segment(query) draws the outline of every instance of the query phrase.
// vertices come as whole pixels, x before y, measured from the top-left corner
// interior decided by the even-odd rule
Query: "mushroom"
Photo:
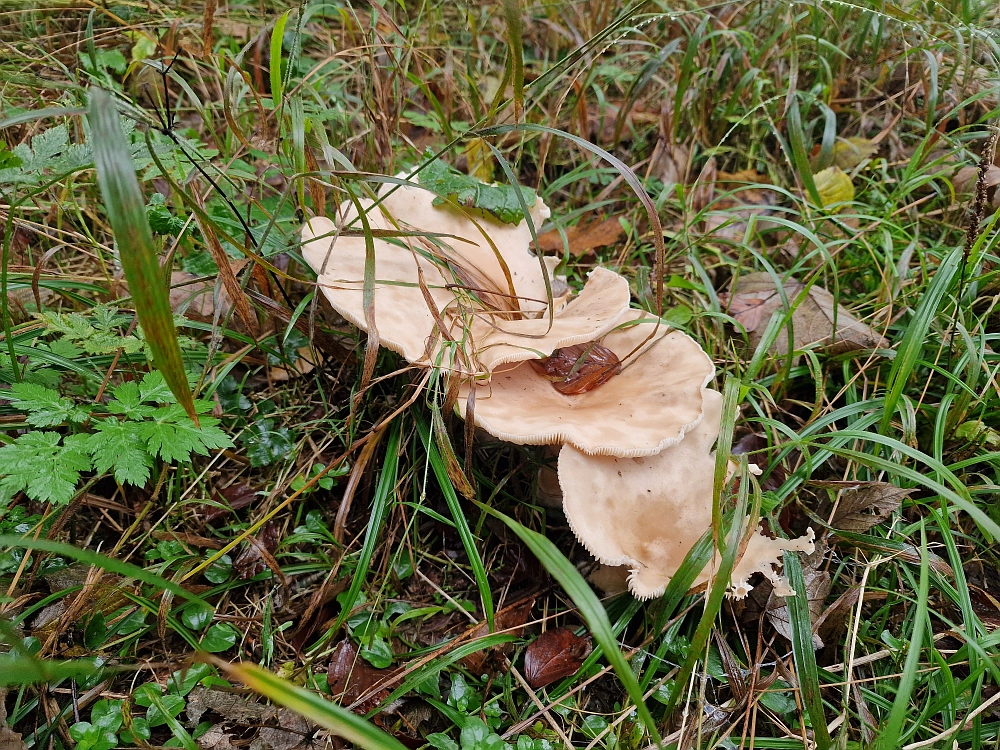
[[[488,383],[464,384],[458,397],[464,418],[469,391],[475,387],[474,423],[499,439],[518,444],[539,445],[567,443],[586,454],[623,457],[650,456],[679,441],[702,418],[702,390],[714,374],[714,364],[697,343],[680,331],[669,329],[654,317],[640,310],[629,310],[618,327],[599,342],[625,362],[621,372],[591,391],[570,395],[558,392],[547,377],[527,362],[495,369]]]
[[[656,455],[641,457],[592,456],[567,443],[560,451],[558,469],[565,514],[577,538],[589,552],[606,565],[626,565],[630,567],[629,588],[635,596],[643,600],[661,595],[694,544],[712,524],[715,458],[712,448],[719,434],[722,414],[722,395],[706,388],[703,393],[704,417],[681,441],[665,448]],[[732,574],[730,593],[742,599],[751,589],[748,579],[758,570],[771,580],[779,596],[794,593],[776,570],[783,550],[812,551],[812,532],[797,540],[769,539],[754,529]],[[711,579],[710,565],[698,575],[695,586]]]
[[[397,187],[393,193],[383,188],[383,203],[376,209],[371,201],[362,202],[372,230],[422,232],[428,236],[375,237],[375,316],[381,343],[413,363],[439,366],[467,373],[486,373],[499,364],[544,357],[561,346],[596,338],[611,330],[629,307],[628,281],[611,271],[597,269],[578,298],[569,303],[555,298],[553,320],[546,313],[546,272],[552,281],[556,259],[545,258],[542,265],[529,249],[530,233],[525,220],[513,226],[463,213],[458,206],[432,206],[435,195],[418,187]],[[310,220],[302,229],[303,257],[318,274],[318,284],[335,309],[358,328],[367,330],[364,306],[365,237],[338,233],[336,224],[325,216]],[[537,224],[549,214],[540,199],[529,213]],[[341,205],[345,226],[358,216],[353,202]],[[443,338],[461,346],[449,356],[442,356]]]

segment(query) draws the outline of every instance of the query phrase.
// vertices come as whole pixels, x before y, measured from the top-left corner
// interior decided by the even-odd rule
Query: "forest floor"
[[[484,3],[207,1],[0,4],[0,313],[0,750],[148,748],[303,750],[324,745],[462,750],[674,747],[775,748],[975,748],[1000,746],[1000,399],[997,121],[1000,114],[1000,6],[988,0],[675,3],[598,0]],[[786,600],[759,574],[745,599],[677,583],[647,601],[625,592],[622,574],[591,558],[563,513],[552,448],[499,442],[455,416],[457,389],[371,339],[331,308],[302,252],[301,225],[380,188],[379,180],[431,162],[504,186],[517,179],[552,209],[535,234],[574,293],[599,266],[626,277],[633,305],[688,333],[715,363],[714,388],[726,395],[719,455],[733,454],[740,482],[717,480],[714,537],[728,555],[727,528],[750,508],[772,538],[816,533],[815,552],[783,558],[796,594]],[[481,190],[465,205],[488,209]],[[112,179],[136,172],[139,188]]]

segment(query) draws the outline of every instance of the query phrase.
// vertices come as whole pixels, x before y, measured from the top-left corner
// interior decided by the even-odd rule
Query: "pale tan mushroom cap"
[[[413,363],[428,363],[428,341],[434,333],[435,318],[418,284],[418,267],[423,270],[426,287],[439,314],[456,340],[465,339],[464,322],[457,321],[456,295],[444,285],[458,281],[449,271],[428,257],[427,243],[439,245],[439,255],[451,257],[487,279],[502,296],[510,293],[512,283],[521,310],[531,316],[541,315],[545,309],[546,289],[543,267],[529,249],[530,233],[525,220],[514,226],[467,214],[452,206],[433,206],[434,194],[416,187],[400,187],[390,195],[386,184],[381,191],[386,198],[377,209],[370,200],[361,201],[372,229],[412,231],[451,235],[455,237],[373,239],[375,254],[375,319],[381,343]],[[367,330],[364,311],[365,237],[336,235],[336,225],[329,219],[321,216],[308,222],[302,229],[303,257],[318,274],[318,284],[336,311],[360,329]],[[529,212],[537,225],[549,214],[540,198]],[[354,202],[345,202],[340,208],[346,224],[358,217]],[[351,232],[360,232],[361,224],[355,220]],[[510,279],[509,283],[497,254],[505,263]],[[489,333],[489,325],[484,323],[480,334]]]
[[[425,361],[427,340],[434,330],[435,320],[418,285],[417,266],[423,269],[429,293],[440,311],[454,299],[453,294],[444,287],[444,279],[436,265],[406,248],[375,237],[375,320],[381,344],[412,362]],[[336,227],[329,218],[319,217],[309,221],[302,229],[302,256],[318,274],[317,283],[336,311],[358,328],[367,331],[363,299],[365,255],[365,241],[363,237],[339,237],[334,241]],[[384,228],[378,226],[373,212],[372,221],[373,228]]]
[[[723,397],[717,391],[704,390],[704,418],[678,442],[654,456],[631,458],[589,456],[570,445],[564,445],[559,455],[559,478],[563,494],[565,515],[579,540],[601,563],[630,566],[629,588],[636,597],[646,599],[661,595],[693,545],[711,527],[715,458],[712,448],[720,429]],[[787,595],[790,590],[775,570],[784,549],[811,549],[811,536],[798,540],[768,539],[755,530],[731,578],[733,596],[743,597],[751,589],[747,579],[758,570],[771,579],[780,595]],[[706,567],[694,582],[696,586],[711,580],[711,566]]]
[[[556,312],[550,324],[547,314],[539,318],[514,320],[489,319],[485,316],[475,319],[471,327],[472,337],[476,344],[476,358],[484,369],[491,372],[500,365],[547,357],[556,349],[596,340],[611,331],[625,316],[629,309],[630,292],[627,280],[618,274],[603,268],[596,268],[577,297]]]
[[[623,359],[639,346],[643,349],[631,357],[621,373],[595,389],[578,395],[563,395],[528,363],[494,371],[489,384],[464,385],[458,400],[464,415],[469,388],[477,387],[473,416],[476,425],[502,440],[518,444],[538,445],[568,443],[588,454],[624,457],[651,455],[681,440],[686,431],[698,423],[702,415],[702,389],[714,375],[714,364],[695,341],[681,332],[653,324],[657,319],[641,311],[631,310],[620,321],[644,321],[610,333],[600,342]]]

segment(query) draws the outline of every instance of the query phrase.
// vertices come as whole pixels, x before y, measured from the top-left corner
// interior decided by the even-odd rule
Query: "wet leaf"
[[[526,680],[533,688],[538,689],[555,681],[575,674],[591,650],[591,641],[589,637],[579,637],[569,628],[557,628],[545,632],[526,649],[524,661],[524,672]]]
[[[613,351],[599,344],[587,343],[556,349],[550,356],[540,360],[530,360],[531,367],[551,380],[554,388],[564,395],[577,395],[593,390],[621,372],[621,362]]]
[[[497,611],[494,620],[494,632],[507,631],[519,636],[523,631],[523,627],[529,618],[535,600],[533,596],[525,600],[512,604]],[[493,649],[477,651],[463,658],[460,662],[474,674],[481,674],[486,663],[492,654],[496,651],[509,653],[512,648],[510,644],[504,644]],[[468,636],[466,640],[474,640],[487,636],[490,632],[488,623],[484,622]]]
[[[791,316],[795,350],[801,350],[814,345],[822,346],[831,354],[857,349],[878,348],[886,345],[883,337],[867,325],[859,321],[841,305],[836,305],[832,294],[822,287],[814,284],[806,296],[797,306]],[[766,323],[774,312],[784,306],[770,273],[754,272],[739,277],[735,288],[728,293],[719,295],[720,302],[738,322],[748,331],[751,348],[757,348]],[[790,305],[794,304],[804,286],[790,277],[783,282],[784,291]],[[780,354],[788,351],[787,325],[778,335],[770,351]]]
[[[328,668],[327,681],[333,695],[344,706],[352,704],[381,682],[386,681],[386,687],[379,689],[355,708],[356,713],[364,714],[378,706],[389,694],[388,679],[399,671],[392,669],[380,669],[370,666],[360,655],[357,649],[350,640],[344,640],[335,649]]]
[[[448,201],[452,201],[463,207],[479,209],[488,213],[503,223],[516,224],[524,219],[524,213],[517,195],[517,189],[521,190],[525,205],[530,208],[536,203],[536,196],[533,190],[519,186],[485,184],[467,175],[461,174],[440,160],[434,160],[419,173],[419,184],[437,194],[434,205],[441,205]]]
[[[624,235],[625,230],[620,220],[616,217],[611,217],[606,219],[580,223],[565,230],[566,240],[570,253],[576,257],[580,257],[595,249],[615,244]],[[538,236],[538,246],[544,252],[561,253],[564,249],[563,238],[557,230],[553,230]]]
[[[831,526],[837,529],[854,532],[863,532],[884,521],[896,510],[900,507],[902,500],[912,493],[914,489],[902,489],[886,482],[863,482],[861,483],[837,483],[849,487],[842,494],[837,504],[835,513],[831,520]],[[834,483],[821,483],[828,487]]]
[[[291,434],[286,427],[276,427],[274,420],[265,418],[256,421],[248,427],[242,438],[245,447],[252,466],[257,467],[269,465],[288,458],[292,451],[293,446]]]
[[[204,514],[205,522],[211,522],[228,515],[231,511],[235,511],[248,506],[257,498],[256,491],[246,484],[236,483],[218,491],[229,507],[206,507]]]

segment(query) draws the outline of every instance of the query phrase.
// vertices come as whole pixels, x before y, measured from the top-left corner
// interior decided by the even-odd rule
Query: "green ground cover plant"
[[[0,3],[0,750],[147,748],[302,750],[319,746],[456,750],[583,748],[988,748],[1000,743],[999,362],[1000,13],[994,2],[552,2],[445,3],[438,0],[150,3]],[[627,278],[632,303],[691,336],[713,361],[725,416],[716,448],[715,519],[660,596],[641,602],[586,552],[563,513],[551,448],[499,442],[456,416],[457,387],[440,371],[412,366],[333,310],[304,255],[299,231],[308,219],[376,199],[414,169],[437,199],[514,227],[540,197],[552,211],[530,230],[535,251],[556,257],[569,291],[578,293],[597,267]],[[725,581],[691,588],[704,565],[735,566],[748,514],[776,538],[816,532],[816,552],[783,555],[794,596],[780,597],[760,575],[745,599],[730,597]],[[344,233],[366,242],[366,305],[372,314],[376,240],[401,244],[413,236],[360,221]]]

